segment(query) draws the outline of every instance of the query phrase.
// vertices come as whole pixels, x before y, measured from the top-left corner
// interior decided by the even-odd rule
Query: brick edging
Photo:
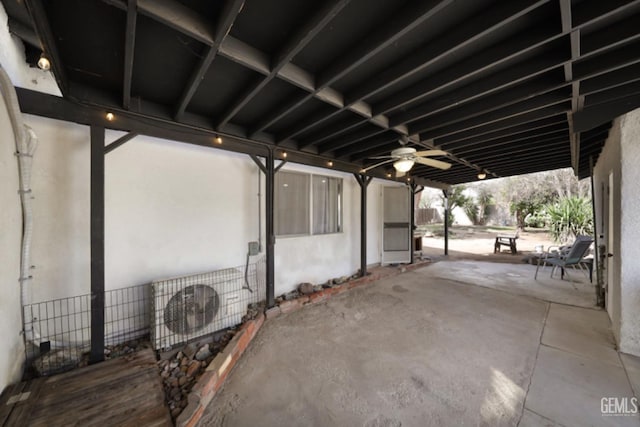
[[[260,314],[255,318],[244,323],[222,352],[218,353],[194,386],[188,397],[188,404],[176,420],[176,427],[192,427],[200,420],[206,408],[225,381],[228,375],[266,320],[273,318],[282,313],[287,313],[301,309],[304,305],[319,303],[327,300],[333,296],[363,285],[385,278],[390,277],[425,266],[429,262],[423,262],[399,267],[395,270],[376,271],[364,277],[359,278],[315,292],[307,296],[302,296],[292,300],[283,301],[278,305],[267,310],[264,314]]]

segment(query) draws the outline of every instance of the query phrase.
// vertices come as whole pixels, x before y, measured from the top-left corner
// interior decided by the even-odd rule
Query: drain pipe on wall
[[[8,112],[14,135],[16,150],[15,154],[18,162],[19,186],[18,192],[20,196],[23,220],[20,265],[20,293],[23,337],[26,341],[24,330],[25,322],[23,308],[27,301],[28,282],[33,278],[30,274],[31,266],[31,242],[33,231],[33,222],[32,197],[30,185],[33,156],[36,150],[38,140],[33,130],[28,126],[24,124],[19,106],[17,95],[14,87],[4,68],[0,64],[0,91]]]

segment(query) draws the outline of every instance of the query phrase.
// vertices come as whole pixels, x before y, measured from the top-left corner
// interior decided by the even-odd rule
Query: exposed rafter
[[[123,93],[123,108],[128,110],[130,107],[132,75],[134,58],[135,40],[137,16],[137,0],[129,0],[127,8],[126,30],[125,37],[125,45],[124,49],[125,53],[124,60]]]
[[[215,31],[213,44],[206,47],[205,52],[193,72],[190,79],[181,96],[175,113],[176,119],[180,119],[213,61],[218,53],[221,45],[225,38],[228,34],[237,16],[240,12],[244,4],[244,0],[226,0]]]
[[[220,128],[225,125],[272,80],[277,76],[280,70],[292,60],[294,56],[298,53],[324,28],[328,25],[331,21],[351,0],[331,0],[324,5],[310,20],[306,22],[274,58],[273,66],[269,74],[264,77],[260,77],[242,94],[236,99],[231,107],[225,110],[226,111],[219,120],[216,127]]]

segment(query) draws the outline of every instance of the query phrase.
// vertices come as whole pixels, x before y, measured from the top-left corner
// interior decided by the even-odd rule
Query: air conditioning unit
[[[251,292],[245,280],[244,272],[238,269],[231,268],[206,273],[168,279],[152,282],[151,342],[156,350],[165,350],[193,339],[239,324],[250,302],[257,298],[257,292]]]

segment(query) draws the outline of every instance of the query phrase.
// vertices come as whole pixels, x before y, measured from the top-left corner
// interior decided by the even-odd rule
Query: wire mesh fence
[[[266,291],[265,270],[264,258],[261,257],[258,261],[244,266],[225,269],[199,274],[156,281],[151,284],[152,303],[151,342],[155,349],[162,350],[187,342],[194,338],[239,324],[249,305],[256,304],[263,299]]]
[[[238,325],[250,306],[264,300],[266,295],[265,262],[264,257],[259,257],[254,261],[243,266],[153,282],[149,284],[105,291],[104,330],[105,352],[113,356],[122,353],[116,349],[126,344],[150,341],[155,350],[162,350],[220,330]],[[88,363],[88,353],[91,347],[91,294],[81,295],[25,305],[23,309],[26,347],[27,375],[51,375]]]

